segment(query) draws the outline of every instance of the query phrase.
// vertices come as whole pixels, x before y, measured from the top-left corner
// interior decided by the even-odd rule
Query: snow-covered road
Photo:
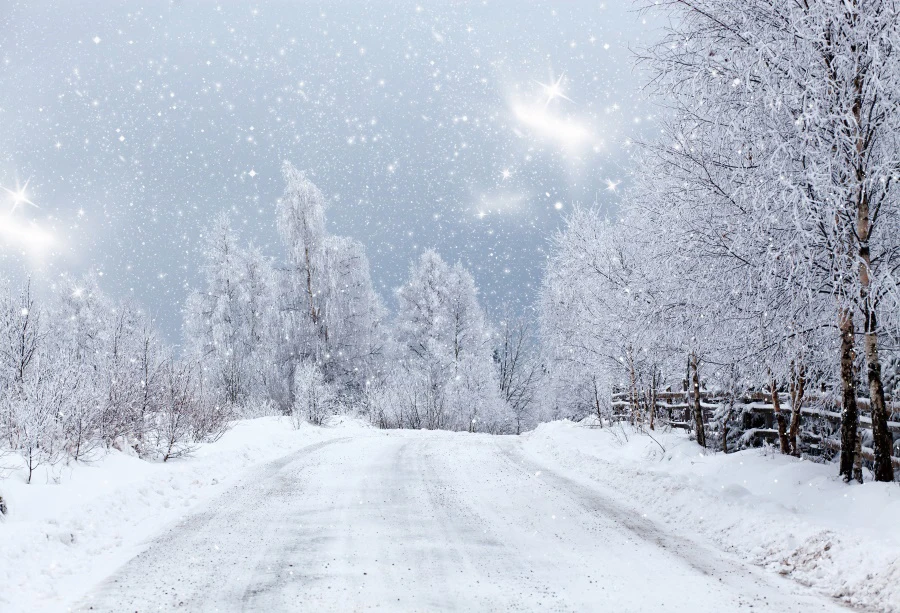
[[[678,535],[643,518],[626,501],[577,477],[551,471],[523,454],[520,439],[433,432],[359,430],[312,445],[259,469],[237,486],[154,541],[80,603],[81,610],[120,611],[617,611],[728,611],[751,607],[757,611],[841,611],[840,606],[787,580],[746,565],[731,556],[686,539],[688,525]]]

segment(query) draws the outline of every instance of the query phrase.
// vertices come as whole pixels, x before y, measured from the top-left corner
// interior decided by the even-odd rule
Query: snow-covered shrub
[[[228,423],[236,417],[236,406],[225,403],[215,402],[208,398],[201,398],[195,402],[191,422],[191,436],[193,441],[197,443],[204,442],[213,442],[217,440],[224,434],[228,427]]]
[[[291,415],[292,423],[297,427],[305,421],[315,425],[321,425],[336,409],[336,394],[333,386],[326,382],[321,371],[314,363],[307,361],[301,363],[297,368],[294,375],[294,398]]]
[[[153,427],[151,433],[151,438],[156,457],[164,462],[170,459],[182,456],[191,452],[197,439],[195,429],[196,421],[202,400],[197,392],[195,381],[189,368],[170,359],[163,368],[162,387],[159,406],[152,416]]]
[[[371,390],[370,395],[371,418],[373,423],[383,428],[391,428],[432,429],[449,428],[448,418],[441,389],[434,380],[422,373],[397,369],[380,385]]]
[[[251,400],[242,404],[232,408],[233,414],[232,419],[252,419],[262,417],[285,415],[274,402],[267,398],[259,398],[261,399]]]

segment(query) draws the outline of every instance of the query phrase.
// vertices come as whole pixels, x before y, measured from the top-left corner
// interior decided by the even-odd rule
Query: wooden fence
[[[825,455],[840,451],[840,441],[835,439],[835,435],[839,436],[841,416],[840,408],[833,397],[825,395],[806,395],[800,415],[803,421],[800,436],[801,449],[813,455]],[[741,420],[731,428],[742,431],[745,439],[751,446],[766,443],[778,443],[778,434],[775,412],[771,394],[762,392],[753,392],[738,398],[734,406],[734,418]],[[693,394],[689,391],[667,391],[656,393],[656,408],[655,421],[658,425],[689,430],[693,429]],[[704,390],[700,394],[705,427],[714,430],[717,425],[713,416],[730,401],[721,393]],[[615,391],[612,396],[613,420],[629,420],[633,417],[631,394],[626,391]],[[894,440],[893,465],[899,469],[900,421],[895,420],[900,413],[900,403],[888,401],[888,406],[892,413],[888,426]],[[868,398],[858,398],[860,413],[859,425],[861,429],[871,430],[871,417],[865,414],[869,405]],[[789,394],[779,393],[780,407],[789,423],[792,411]],[[871,449],[862,448],[862,457],[871,462],[874,458]],[[646,400],[643,396],[639,401],[646,411]]]

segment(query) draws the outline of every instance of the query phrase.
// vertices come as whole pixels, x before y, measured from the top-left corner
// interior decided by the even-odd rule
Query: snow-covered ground
[[[553,422],[525,435],[525,454],[595,487],[602,486],[655,520],[686,536],[697,535],[746,560],[810,586],[819,592],[859,607],[879,611],[900,611],[900,533],[894,528],[900,515],[900,487],[896,484],[868,482],[862,485],[845,485],[837,476],[835,467],[783,456],[770,450],[754,449],[731,454],[705,452],[682,433],[652,433],[653,439],[624,428],[595,429],[568,422]]]
[[[375,430],[353,420],[337,420],[328,428],[293,428],[283,419],[263,418],[240,422],[220,441],[200,447],[193,457],[164,464],[147,463],[115,452],[95,464],[61,472],[59,484],[39,482],[27,487],[16,474],[0,482],[11,509],[0,525],[0,610],[5,612],[85,610],[295,610],[328,611],[512,610],[721,611],[749,607],[772,611],[839,610],[838,597],[871,610],[900,611],[898,588],[900,545],[897,535],[877,532],[900,513],[900,492],[895,485],[846,486],[832,477],[832,468],[756,451],[706,455],[680,433],[649,437],[555,421],[519,438],[440,432]]]
[[[21,471],[15,471],[0,480],[0,491],[10,510],[0,521],[0,612],[9,613],[16,611],[65,610],[65,606],[144,548],[146,541],[193,512],[243,478],[256,467],[296,451],[305,446],[342,435],[353,422],[342,423],[336,428],[304,427],[295,431],[286,419],[269,417],[237,422],[218,442],[199,446],[192,457],[153,464],[114,450],[91,464],[40,470],[30,486],[24,483]],[[0,458],[0,465],[14,465],[13,458]]]

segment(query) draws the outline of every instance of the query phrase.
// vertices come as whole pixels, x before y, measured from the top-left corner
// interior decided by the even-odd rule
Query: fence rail
[[[840,442],[829,438],[839,430],[841,419],[840,407],[834,397],[826,395],[806,395],[800,412],[804,421],[813,419],[817,428],[801,430],[800,443],[807,451],[820,454],[840,451]],[[734,416],[741,418],[740,428],[751,443],[773,442],[778,440],[775,412],[771,394],[766,392],[750,392],[736,399]],[[667,391],[656,393],[655,418],[658,423],[674,428],[689,430],[693,428],[693,394],[689,391]],[[715,426],[714,414],[729,402],[726,395],[704,389],[700,394],[700,402],[706,427]],[[631,393],[626,391],[615,391],[612,395],[613,420],[629,420],[633,418]],[[887,424],[893,438],[895,453],[900,440],[900,422],[892,418]],[[789,418],[792,411],[789,394],[781,392],[779,396],[780,409]],[[872,430],[871,416],[860,414],[859,427],[866,430]],[[888,408],[894,417],[900,413],[900,402],[887,401]],[[870,401],[866,398],[858,398],[857,402],[861,412],[868,411]],[[872,450],[864,447],[861,452],[862,457],[869,461],[875,460]],[[642,394],[637,402],[646,410],[646,397]],[[900,457],[891,457],[895,468],[900,468]]]

